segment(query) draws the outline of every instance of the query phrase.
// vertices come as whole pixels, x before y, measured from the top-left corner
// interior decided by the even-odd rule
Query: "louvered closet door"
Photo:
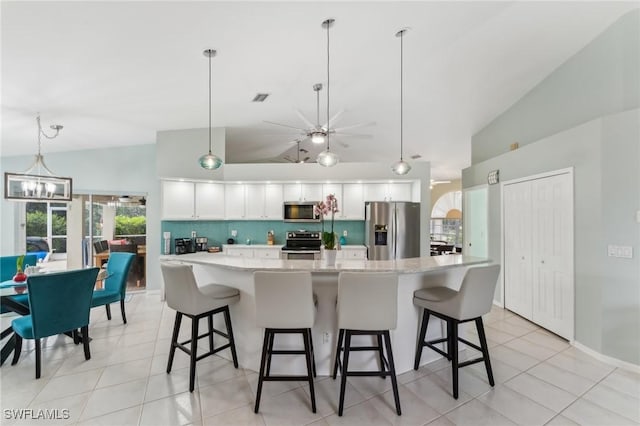
[[[572,177],[568,173],[531,181],[531,188],[533,219],[532,229],[533,241],[533,321],[567,339],[573,339],[574,315],[573,255],[573,202]]]
[[[532,280],[532,248],[531,183],[528,181],[505,185],[503,189],[504,225],[504,251],[505,261],[503,273],[504,273],[505,307],[510,310],[526,318],[532,318],[533,285]]]

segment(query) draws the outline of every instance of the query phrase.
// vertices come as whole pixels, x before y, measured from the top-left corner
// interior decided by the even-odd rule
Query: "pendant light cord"
[[[327,128],[326,132],[327,142],[327,151],[331,150],[330,149],[330,113],[329,106],[330,96],[330,54],[329,56],[330,50],[330,45],[329,32],[331,23],[328,19],[327,24]]]
[[[400,36],[401,49],[400,50],[400,110],[400,146],[401,150],[400,155],[400,160],[403,161],[403,44],[404,30]]]
[[[213,154],[212,153],[211,146],[211,133],[212,111],[212,105],[211,98],[212,86],[211,79],[212,81],[211,74],[211,54],[209,54],[209,155]]]

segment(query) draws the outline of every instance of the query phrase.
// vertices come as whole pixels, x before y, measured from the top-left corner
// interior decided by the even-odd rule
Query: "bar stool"
[[[312,291],[312,281],[310,272],[285,272],[255,271],[254,280],[256,311],[256,325],[265,329],[255,407],[254,411],[258,414],[263,383],[265,381],[305,381],[309,382],[312,412],[316,413],[316,404],[314,387],[315,365],[311,332],[315,319],[314,297]],[[305,354],[307,370],[307,376],[294,376],[290,375],[272,376],[270,371],[272,355],[297,355]],[[297,334],[302,334],[304,345],[304,350],[273,350],[275,334]]]
[[[191,265],[172,263],[160,263],[164,280],[167,305],[176,311],[176,315],[166,373],[171,372],[176,347],[190,356],[190,376],[189,389],[192,393],[194,389],[196,362],[230,347],[234,367],[238,369],[238,362],[229,311],[229,305],[237,302],[240,297],[238,290],[224,285],[211,284],[198,288]],[[178,342],[178,337],[183,314],[192,320],[191,338],[182,342]],[[227,331],[223,332],[213,327],[213,315],[223,313]],[[197,346],[198,340],[208,336],[210,351],[197,357]],[[227,344],[214,349],[214,333],[222,336],[229,340]],[[200,335],[198,330],[199,320],[205,317],[208,321],[208,332]],[[185,346],[190,343],[190,347]]]
[[[427,346],[445,357],[452,362],[453,397],[458,400],[458,368],[484,361],[490,385],[494,387],[494,382],[486,339],[482,320],[482,316],[490,311],[497,281],[500,270],[500,265],[493,265],[469,267],[464,275],[459,291],[454,290],[448,287],[433,287],[414,291],[413,305],[423,308],[423,317],[415,354],[414,370],[418,370],[423,347]],[[425,340],[430,314],[447,322],[447,337],[429,341]],[[480,342],[480,347],[458,336],[458,324],[475,320]],[[459,341],[483,353],[481,357],[459,363],[458,358],[458,340]],[[447,342],[447,352],[433,345]]]
[[[397,296],[398,276],[394,273],[366,272],[341,272],[339,276],[338,293],[338,325],[339,331],[333,375],[335,380],[339,365],[342,372],[338,415],[342,416],[343,412],[345,388],[348,376],[378,376],[384,378],[390,375],[393,389],[397,415],[401,415],[401,410],[389,330],[397,327]],[[380,371],[348,371],[350,351],[377,351],[380,359]],[[351,346],[351,339],[352,335],[369,335],[377,337],[377,346]],[[386,350],[388,361],[384,356],[382,345],[383,339]],[[341,364],[339,358],[343,349],[343,358]]]

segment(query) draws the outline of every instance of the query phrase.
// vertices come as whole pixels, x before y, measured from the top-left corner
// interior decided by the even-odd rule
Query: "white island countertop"
[[[490,262],[490,259],[467,256],[457,255],[429,256],[397,260],[380,260],[376,261],[364,260],[337,260],[335,266],[327,266],[324,260],[290,260],[251,258],[232,256],[228,256],[223,253],[204,253],[183,254],[181,255],[160,255],[160,261],[183,261],[189,263],[216,266],[234,270],[250,271],[263,270],[286,271],[308,271],[318,273],[334,273],[342,271],[364,272],[368,271],[395,272],[402,274],[421,273]]]

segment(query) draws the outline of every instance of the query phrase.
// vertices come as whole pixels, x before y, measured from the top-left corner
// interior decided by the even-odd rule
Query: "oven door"
[[[310,251],[282,251],[283,259],[288,260],[318,260],[320,256],[320,252]]]

